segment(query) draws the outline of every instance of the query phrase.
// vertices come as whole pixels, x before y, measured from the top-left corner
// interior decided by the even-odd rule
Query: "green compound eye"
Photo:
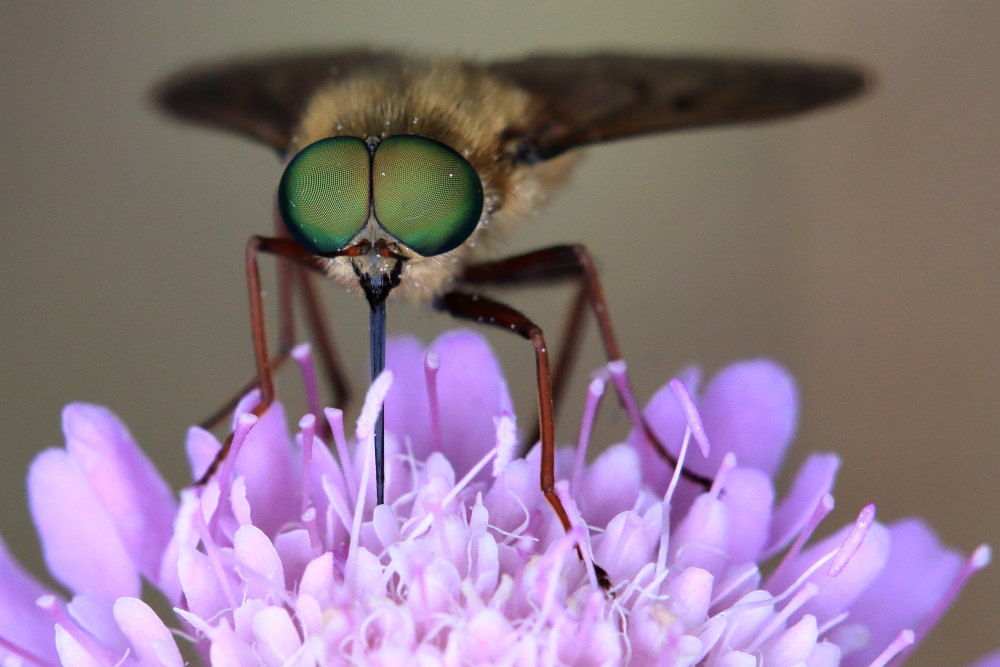
[[[298,153],[287,166],[280,182],[278,193],[278,206],[285,225],[296,240],[312,252],[319,254],[340,251],[364,226],[369,215],[370,153],[365,143],[357,137],[331,137],[311,144]]]
[[[483,192],[479,177],[466,160],[450,147],[429,138],[412,135],[394,135],[383,140],[375,151],[372,172],[374,209],[377,220],[383,228],[407,246],[424,256],[438,255],[458,247],[468,238],[478,223],[483,208]]]

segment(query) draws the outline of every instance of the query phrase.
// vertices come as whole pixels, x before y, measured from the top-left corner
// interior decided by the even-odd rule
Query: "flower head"
[[[881,664],[912,649],[949,604],[969,575],[990,559],[986,546],[966,558],[943,547],[925,524],[912,518],[887,526],[874,521],[874,506],[862,508],[856,521],[818,540],[812,536],[832,506],[832,486],[839,462],[833,454],[814,454],[800,468],[789,491],[778,497],[772,480],[795,430],[798,397],[788,373],[769,361],[751,361],[728,367],[699,391],[696,373],[688,372],[655,395],[644,412],[649,426],[683,464],[715,481],[708,491],[682,478],[656,454],[640,428],[586,464],[588,430],[605,385],[623,378],[624,365],[613,364],[591,382],[579,443],[556,453],[557,493],[570,514],[572,529],[565,532],[539,490],[540,452],[513,459],[518,439],[512,404],[495,359],[479,336],[458,331],[441,337],[427,351],[413,339],[396,339],[389,347],[389,371],[374,384],[350,441],[339,410],[325,410],[333,444],[321,443],[318,415],[304,416],[293,439],[288,433],[279,403],[258,419],[246,414],[256,397],[248,397],[237,411],[231,456],[206,486],[183,490],[177,503],[117,418],[102,408],[71,404],[63,414],[68,448],[41,453],[28,475],[31,504],[50,571],[71,592],[67,599],[43,589],[0,547],[0,656],[12,664],[183,664],[178,644],[189,643],[211,664],[317,665],[354,664],[792,665]],[[370,424],[384,399],[386,412],[386,505],[375,506]],[[212,434],[192,428],[186,445],[195,479],[220,448]],[[178,616],[165,623],[139,597],[143,579],[160,590]],[[614,594],[602,590],[577,548],[609,572]]]

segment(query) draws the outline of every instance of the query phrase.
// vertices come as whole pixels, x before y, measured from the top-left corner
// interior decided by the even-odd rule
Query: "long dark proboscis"
[[[386,307],[384,299],[380,299],[371,304],[370,315],[370,349],[371,377],[373,381],[381,374],[385,367],[386,353]],[[380,410],[376,423],[374,436],[376,477],[377,504],[382,505],[384,501],[384,405]]]

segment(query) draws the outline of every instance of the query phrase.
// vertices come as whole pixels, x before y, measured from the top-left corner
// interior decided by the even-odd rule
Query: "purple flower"
[[[388,371],[373,384],[350,441],[339,410],[326,409],[333,447],[320,442],[316,417],[304,416],[293,440],[279,404],[258,420],[245,413],[256,397],[245,398],[234,420],[234,451],[208,485],[173,496],[118,420],[103,408],[72,404],[63,412],[67,449],[42,452],[29,471],[29,499],[49,569],[70,596],[48,591],[21,568],[0,543],[0,656],[5,664],[183,665],[179,646],[190,643],[205,660],[217,665],[436,664],[713,665],[881,665],[912,650],[949,605],[970,574],[990,560],[985,545],[966,558],[942,546],[928,526],[914,518],[886,526],[875,521],[873,505],[861,509],[855,522],[819,539],[812,536],[833,503],[831,492],[839,461],[833,454],[814,454],[800,468],[789,491],[778,497],[772,481],[795,431],[798,395],[786,371],[769,361],[743,362],[723,370],[699,393],[697,372],[689,371],[654,395],[644,414],[660,440],[692,470],[715,480],[708,492],[679,476],[656,455],[640,429],[585,464],[588,433],[604,387],[625,377],[622,363],[609,365],[590,384],[580,442],[557,453],[557,489],[574,527],[566,534],[538,489],[539,451],[513,459],[518,440],[511,400],[493,355],[479,336],[458,331],[441,337],[427,350],[410,338],[391,342]],[[386,401],[386,505],[375,507],[370,441],[373,418]],[[195,478],[220,448],[215,436],[194,427],[186,444]],[[164,622],[139,598],[143,580],[165,596],[177,615]],[[605,594],[577,555],[576,546],[609,572],[614,595]],[[302,347],[296,356],[309,375],[308,350]]]

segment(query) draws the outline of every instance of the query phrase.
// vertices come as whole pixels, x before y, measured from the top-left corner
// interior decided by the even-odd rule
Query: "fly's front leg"
[[[297,290],[303,305],[306,319],[322,370],[327,379],[332,395],[332,406],[344,406],[350,401],[350,389],[337,354],[330,327],[326,320],[310,269],[316,270],[315,265],[306,267],[284,260],[282,255],[277,255],[281,260],[278,265],[278,285],[279,337],[277,350],[270,358],[269,368],[272,375],[289,360],[291,351],[296,343],[293,307],[293,293]],[[198,425],[209,431],[229,417],[243,396],[259,386],[259,375],[250,379],[227,401]],[[270,240],[291,242],[287,236],[280,236]],[[320,433],[324,432],[327,423],[321,420]]]
[[[323,371],[326,376],[332,395],[332,405],[342,407],[350,402],[350,388],[338,355],[330,327],[325,317],[320,299],[317,293],[313,274],[304,267],[296,267],[297,281],[307,320]]]
[[[258,264],[258,254],[265,253],[289,260],[312,270],[321,271],[315,262],[316,257],[290,239],[253,236],[247,243],[245,260],[246,276],[250,309],[251,328],[257,377],[254,383],[260,389],[260,402],[251,412],[258,417],[262,416],[275,400],[274,369],[276,365],[269,357],[266,339],[265,319]],[[216,456],[201,477],[197,480],[196,485],[202,485],[208,482],[218,469],[227,456],[232,446],[233,434],[229,434]]]
[[[506,305],[482,296],[457,291],[446,293],[435,302],[437,307],[457,317],[495,326],[517,334],[531,342],[535,353],[538,408],[541,448],[540,489],[567,533],[571,530],[571,523],[567,512],[555,491],[555,451],[553,401],[548,349],[541,328],[520,312]],[[595,563],[592,563],[599,584],[606,592],[611,590],[610,579],[605,571]],[[581,560],[585,560],[579,544],[576,549]]]

